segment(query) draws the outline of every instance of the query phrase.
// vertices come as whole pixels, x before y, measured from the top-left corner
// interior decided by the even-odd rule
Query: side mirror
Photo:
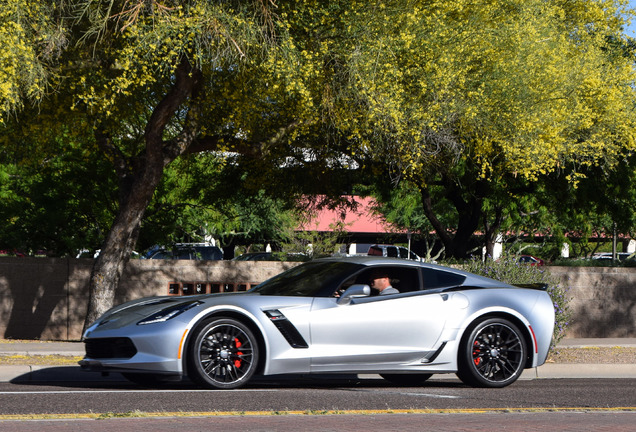
[[[337,302],[337,304],[342,305],[346,305],[350,303],[353,298],[367,297],[371,294],[371,290],[369,285],[361,284],[356,284],[349,286],[345,291],[340,297]]]

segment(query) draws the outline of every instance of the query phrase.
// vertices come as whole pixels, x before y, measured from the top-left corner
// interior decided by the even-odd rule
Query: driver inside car
[[[375,270],[371,272],[370,279],[370,287],[378,291],[380,296],[381,295],[398,294],[399,292],[396,288],[392,287],[388,273],[384,271],[380,270]]]

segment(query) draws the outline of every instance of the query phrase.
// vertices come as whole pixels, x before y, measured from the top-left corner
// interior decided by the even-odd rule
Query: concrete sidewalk
[[[24,364],[14,365],[0,365],[0,382],[81,382],[126,381],[120,374],[113,373],[105,377],[100,373],[82,371],[79,366],[39,365],[29,364],[29,356],[59,355],[80,357],[84,355],[84,344],[80,342],[5,341],[0,341],[0,356],[25,356]],[[636,364],[584,364],[548,363],[538,368],[526,370],[520,379],[589,378],[636,378]],[[636,348],[636,338],[610,338],[606,339],[563,339],[557,347],[561,348],[608,347],[625,347]],[[446,378],[454,378],[453,374],[440,374],[433,379]],[[364,379],[380,378],[376,375],[364,375]]]

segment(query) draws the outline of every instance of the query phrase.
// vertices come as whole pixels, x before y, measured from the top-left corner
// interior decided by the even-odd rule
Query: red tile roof
[[[352,197],[357,205],[355,210],[346,210],[348,211],[324,209],[320,210],[311,219],[308,223],[303,224],[301,229],[328,232],[334,231],[333,225],[341,222],[344,223],[344,230],[351,233],[398,233],[403,231],[385,222],[378,216],[374,215],[372,209],[375,202],[372,197]],[[344,220],[342,217],[344,213]]]

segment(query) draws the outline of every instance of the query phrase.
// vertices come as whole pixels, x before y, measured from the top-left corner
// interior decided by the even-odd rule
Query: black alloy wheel
[[[516,381],[523,371],[526,361],[527,353],[525,341],[520,330],[508,320],[501,318],[492,318],[478,322],[468,333],[468,337],[463,337],[458,356],[458,377],[466,384],[477,387],[490,387],[495,388],[504,387]]]
[[[204,387],[223,389],[234,389],[245,385],[255,373],[257,367],[259,354],[257,340],[249,328],[237,320],[226,318],[211,320],[204,324],[197,332],[189,348],[188,363],[188,372],[191,379],[196,383]]]

